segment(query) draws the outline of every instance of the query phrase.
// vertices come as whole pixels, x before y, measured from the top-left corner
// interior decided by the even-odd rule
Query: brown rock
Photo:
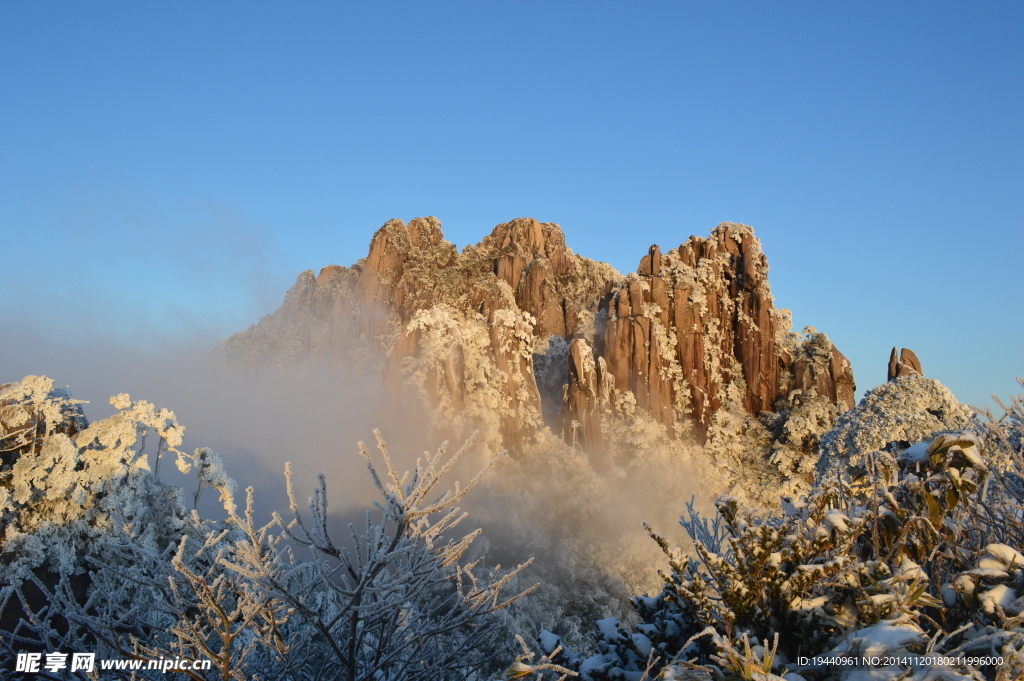
[[[661,256],[660,247],[655,244],[650,247],[648,255],[644,256],[641,260],[638,270],[639,274],[651,276],[660,275],[661,267]]]
[[[533,325],[519,313],[508,310],[499,310],[490,315],[488,326],[492,359],[500,377],[498,388],[508,409],[504,417],[503,430],[507,445],[518,450],[540,424],[540,397],[533,369],[532,354]]]
[[[568,378],[565,393],[565,408],[563,414],[563,431],[571,443],[580,443],[587,452],[599,452],[604,448],[601,430],[601,413],[607,405],[607,392],[602,392],[602,365],[595,361],[592,349],[586,340],[577,338],[570,343],[567,366]]]
[[[541,338],[547,338],[553,335],[567,336],[567,322],[563,308],[563,300],[556,288],[554,271],[549,261],[544,256],[537,256],[527,267],[522,276],[516,295],[516,301],[520,309],[530,311],[537,320],[536,333]]]
[[[694,421],[693,428],[698,437],[704,437],[712,413],[721,405],[726,387],[743,377],[743,406],[752,413],[772,408],[778,392],[778,365],[774,345],[775,332],[774,309],[767,281],[767,262],[749,227],[725,224],[716,229],[709,240],[692,237],[687,243],[663,256],[655,245],[641,261],[637,275],[615,293],[613,309],[617,318],[609,320],[601,347],[607,348],[607,363],[618,384],[633,390],[638,405],[650,410],[671,432],[683,433],[686,421]]]
[[[783,351],[779,356],[780,382],[779,397],[785,397],[795,390],[822,396],[847,409],[852,408],[854,404],[855,386],[851,366],[848,360],[831,342],[826,335],[811,329],[807,329],[809,336],[797,345]]]
[[[911,350],[907,348],[903,348],[901,351],[900,363],[902,367],[910,370],[914,373],[909,375],[918,375],[923,376],[923,372],[921,364],[915,353]]]
[[[895,346],[891,352],[890,358],[888,366],[887,381],[891,381],[897,378],[907,376],[924,376],[922,367],[920,361],[914,352],[907,348],[900,349],[899,360],[897,360],[897,349]]]
[[[344,272],[345,268],[335,265],[330,265],[330,266],[323,268],[316,278],[316,284],[319,286],[324,286],[336,276]]]
[[[549,422],[591,452],[602,449],[602,423],[617,393],[632,392],[637,406],[648,411],[673,436],[705,437],[713,413],[728,402],[753,414],[771,409],[793,390],[812,391],[844,406],[852,406],[854,385],[849,363],[822,333],[797,343],[780,330],[768,280],[768,264],[751,227],[724,222],[706,238],[695,237],[666,253],[653,244],[635,272],[624,278],[610,267],[572,253],[558,225],[523,217],[497,226],[482,242],[459,251],[444,238],[436,218],[418,218],[408,223],[389,221],[373,236],[367,258],[351,267],[327,266],[316,276],[303,272],[278,311],[223,344],[225,355],[242,366],[285,368],[308,356],[382,369],[394,390],[408,384],[412,370],[427,401],[454,418],[471,411],[477,419],[497,415],[504,438],[515,447],[540,427],[540,398],[531,357],[533,345],[558,335],[563,338],[564,394]],[[906,349],[899,365],[920,372],[920,362]],[[480,411],[481,392],[497,402]],[[475,372],[485,371],[471,381],[466,374],[472,361]]]

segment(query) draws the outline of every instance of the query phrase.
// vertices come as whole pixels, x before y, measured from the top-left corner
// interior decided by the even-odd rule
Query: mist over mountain
[[[818,432],[825,432],[840,412],[853,406],[855,387],[851,365],[825,335],[809,327],[801,334],[790,329],[790,311],[776,309],[768,280],[768,262],[751,227],[729,223],[718,225],[707,239],[695,236],[665,253],[654,245],[627,276],[570,250],[559,225],[523,218],[499,225],[481,243],[459,250],[444,238],[437,218],[416,218],[408,224],[393,219],[374,234],[367,257],[350,267],[334,266],[301,274],[278,311],[225,341],[220,349],[229,364],[258,372],[285,371],[311,358],[379,373],[395,399],[415,397],[428,411],[435,430],[462,436],[476,429],[491,449],[509,448],[518,456],[553,435],[594,455],[621,444],[623,433],[643,423],[668,441],[717,447],[727,438],[716,426],[730,416],[753,422],[762,412],[774,431],[762,446],[793,449],[790,461],[777,452],[776,482],[799,490],[812,463],[799,461],[802,454],[812,454],[814,433],[779,440],[793,408],[816,413]]]
[[[1024,309],[1019,262],[1024,246],[1024,2],[779,3],[113,3],[0,3],[0,681],[1024,681],[1024,394]]]
[[[1024,415],[1019,397],[1001,419],[975,413],[926,372],[914,351],[892,349],[885,382],[856,402],[853,368],[825,332],[792,330],[790,310],[776,308],[768,279],[768,259],[751,227],[728,222],[665,251],[653,244],[628,275],[572,251],[558,225],[522,217],[499,225],[479,243],[459,250],[445,239],[436,218],[389,221],[374,234],[365,259],[301,273],[278,310],[205,352],[165,358],[113,358],[68,372],[90,381],[124,381],[181,406],[181,414],[123,392],[111,396],[112,416],[37,375],[0,386],[1,635],[3,663],[29,665],[28,656],[66,647],[118,658],[212,660],[220,671],[204,678],[457,680],[542,679],[551,671],[592,681],[729,678],[728,673],[785,681],[859,681],[920,672],[923,679],[1002,680],[1024,671],[1024,521],[1021,517]],[[187,447],[185,414],[196,421],[205,446]],[[361,458],[347,455],[348,439],[377,440],[377,453],[359,443]],[[882,664],[862,651],[912,660]],[[250,485],[243,499],[235,475]],[[67,671],[52,678],[86,679]]]

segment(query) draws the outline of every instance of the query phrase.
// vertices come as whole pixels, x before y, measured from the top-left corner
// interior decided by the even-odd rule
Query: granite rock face
[[[924,376],[922,367],[920,361],[914,352],[907,348],[901,349],[897,359],[897,348],[895,347],[891,350],[887,373],[887,381],[892,381],[898,378],[908,376]]]
[[[430,217],[388,222],[373,236],[367,257],[349,268],[337,266],[302,273],[279,310],[221,344],[224,355],[233,363],[253,370],[286,369],[310,357],[380,370],[393,390],[415,390],[442,422],[473,421],[515,448],[546,425],[591,452],[602,449],[608,419],[618,418],[616,406],[625,398],[655,419],[671,437],[704,441],[714,413],[727,405],[752,414],[773,410],[796,391],[821,396],[845,409],[853,406],[854,381],[849,363],[825,336],[809,328],[804,336],[789,331],[788,311],[775,309],[768,281],[768,262],[751,227],[724,222],[707,238],[694,237],[667,253],[652,245],[635,272],[623,277],[610,266],[574,254],[557,224],[523,218],[499,225],[481,242],[460,251],[443,237],[439,221]]]
[[[604,362],[590,362],[594,375],[583,380],[572,379],[575,368],[571,364],[566,413],[580,422],[584,433],[600,431],[591,421],[600,418],[601,410],[592,408],[588,385],[599,385],[601,397],[624,391],[633,392],[637,406],[650,412],[676,438],[689,434],[703,442],[714,413],[732,400],[750,414],[774,410],[780,397],[787,397],[793,389],[813,392],[847,408],[853,407],[855,386],[849,361],[823,335],[813,331],[807,340],[789,331],[788,317],[775,308],[768,281],[768,264],[751,227],[726,223],[715,229],[709,238],[691,237],[685,244],[664,254],[655,244],[642,259],[636,272],[623,279],[600,306],[592,353]],[[588,405],[586,410],[575,409],[575,404]]]

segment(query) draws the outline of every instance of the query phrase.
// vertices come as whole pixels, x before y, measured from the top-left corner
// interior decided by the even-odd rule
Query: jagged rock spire
[[[776,409],[776,402],[796,390],[819,395],[845,407],[853,406],[854,382],[849,362],[824,335],[809,329],[807,337],[789,331],[786,311],[776,310],[768,281],[768,262],[751,227],[723,222],[706,238],[694,237],[666,253],[653,244],[635,272],[623,277],[610,266],[572,253],[559,226],[524,217],[499,225],[478,244],[460,250],[444,239],[439,220],[433,217],[389,221],[373,236],[367,257],[349,268],[334,265],[301,275],[280,310],[222,344],[230,361],[253,369],[286,368],[309,356],[381,370],[393,390],[414,389],[436,410],[439,422],[482,421],[513,448],[546,425],[590,451],[601,450],[604,418],[611,418],[619,396],[652,415],[671,437],[705,438],[714,412],[728,405],[753,414]]]
[[[892,381],[899,377],[910,376],[924,376],[920,361],[914,352],[907,348],[902,348],[897,359],[897,348],[893,347],[888,364],[887,381]]]

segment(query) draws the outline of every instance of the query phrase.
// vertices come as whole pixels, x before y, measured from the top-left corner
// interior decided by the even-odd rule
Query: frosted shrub
[[[147,632],[134,613],[148,610],[153,613],[158,595],[133,576],[139,561],[123,565],[129,579],[90,569],[93,565],[115,561],[120,543],[137,538],[139,555],[155,556],[189,529],[179,490],[160,484],[150,469],[146,438],[156,435],[155,461],[165,452],[178,452],[184,431],[171,412],[121,394],[111,399],[118,413],[89,425],[77,404],[65,391],[54,390],[51,379],[32,376],[0,388],[0,511],[2,534],[0,549],[0,657],[4,663],[18,650],[112,650],[103,641],[102,631],[115,628],[125,635]],[[75,615],[84,613],[104,623],[99,629]],[[153,621],[150,625],[161,630],[164,621]]]
[[[204,521],[194,512],[185,518],[181,540],[164,545],[154,540],[149,527],[141,534],[128,533],[106,537],[100,550],[87,557],[93,586],[85,600],[58,588],[47,599],[69,620],[89,632],[93,640],[66,641],[65,646],[97,651],[99,656],[148,660],[160,658],[209,659],[213,664],[212,672],[182,671],[191,678],[241,681],[287,677],[281,672],[293,670],[292,653],[299,643],[307,642],[301,631],[289,626],[289,613],[282,603],[259,591],[245,576],[230,568],[232,560],[259,545],[261,556],[271,562],[278,541],[268,536],[266,530],[252,527],[252,496],[250,492],[245,521],[233,515],[229,523]]]
[[[378,444],[387,472],[382,480],[365,447],[359,447],[383,501],[374,503],[382,518],[375,522],[368,511],[362,532],[349,525],[349,546],[335,542],[328,529],[326,483],[323,477],[309,504],[310,519],[301,516],[288,472],[289,490],[294,521],[286,525],[278,516],[274,520],[292,542],[311,551],[312,561],[271,562],[254,554],[242,555],[230,568],[246,576],[264,595],[287,605],[321,649],[320,658],[306,665],[316,678],[356,680],[401,679],[443,680],[472,678],[495,662],[495,656],[505,643],[505,631],[496,613],[515,599],[501,599],[501,589],[525,564],[499,577],[496,570],[487,572],[476,563],[462,563],[462,557],[480,531],[455,539],[450,534],[467,515],[453,507],[479,479],[479,475],[464,488],[438,493],[436,484],[454,466],[470,444],[448,457],[445,444],[433,454],[427,452],[413,471],[399,475],[378,432]]]
[[[958,431],[970,427],[972,413],[970,408],[958,402],[952,392],[938,381],[920,376],[907,376],[882,384],[871,390],[857,406],[841,415],[832,430],[822,438],[819,469],[822,475],[831,477],[843,473],[848,466],[863,466],[865,458],[872,451],[902,449],[914,443],[933,438],[935,434],[945,431]]]
[[[1018,397],[1002,417],[977,420],[972,431],[946,432],[907,447],[865,453],[860,475],[826,477],[805,499],[785,499],[781,513],[765,515],[744,509],[734,498],[720,498],[714,522],[701,518],[691,505],[681,523],[694,543],[692,555],[672,547],[655,531],[648,529],[668,557],[670,570],[662,574],[665,585],[659,595],[632,599],[641,622],[628,632],[614,619],[598,621],[599,654],[584,658],[563,649],[551,661],[577,671],[585,681],[697,678],[696,673],[718,678],[771,679],[794,673],[806,681],[901,678],[1014,680],[1024,674],[1024,538],[1021,439],[1024,411]],[[1003,666],[901,667],[874,670],[800,662],[801,658],[841,654],[886,655],[1002,656]],[[560,639],[544,632],[540,638],[542,652],[552,654]]]
[[[399,475],[379,434],[378,443],[386,469],[382,477],[364,446],[359,447],[381,497],[359,531],[350,525],[347,541],[336,541],[328,528],[327,484],[323,477],[309,504],[309,516],[301,513],[287,472],[293,519],[288,523],[277,515],[264,527],[253,523],[253,489],[247,490],[245,512],[239,517],[234,497],[235,486],[216,453],[204,447],[189,455],[179,449],[184,431],[170,412],[122,394],[111,399],[118,413],[89,425],[68,394],[53,389],[50,379],[31,377],[0,389],[0,510],[3,534],[0,554],[0,669],[12,670],[15,653],[33,651],[96,651],[98,659],[209,658],[213,670],[179,672],[197,681],[344,679],[348,681],[483,679],[486,671],[504,663],[509,636],[499,611],[515,599],[502,599],[502,587],[526,565],[502,575],[463,558],[479,530],[459,538],[455,528],[466,517],[454,506],[478,480],[444,493],[438,486],[470,444],[449,457],[444,446],[418,461],[414,471]],[[155,471],[166,453],[174,453],[179,471],[196,473],[198,485],[192,505],[206,486],[218,490],[228,520],[210,521],[187,509],[180,489],[160,482]],[[160,671],[106,671],[103,679],[166,679]],[[40,673],[38,678],[83,679],[96,677],[67,670]],[[146,439],[156,435],[156,451],[146,452]],[[293,548],[310,552],[308,560],[295,557]]]
[[[998,419],[987,409],[979,413],[979,435],[983,438],[985,447],[995,465],[991,467],[993,478],[997,483],[983,503],[988,529],[998,541],[1020,547],[1024,545],[1024,525],[1021,521],[1024,496],[1024,424],[1024,396],[1018,395],[1011,398],[1009,406],[996,398],[1004,413]],[[1024,388],[1024,381],[1018,380]]]

